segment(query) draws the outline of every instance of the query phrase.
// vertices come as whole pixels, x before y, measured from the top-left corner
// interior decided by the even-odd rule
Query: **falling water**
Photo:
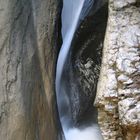
[[[98,5],[97,3],[102,0],[63,0],[62,19],[62,32],[61,30],[62,36],[63,44],[62,44],[60,52],[58,57],[56,73],[56,93],[57,99],[58,109],[60,120],[64,134],[66,140],[101,140],[103,139],[100,133],[100,131],[97,124],[94,124],[88,127],[83,128],[85,129],[80,129],[75,126],[74,125],[72,122],[72,113],[71,113],[69,97],[66,92],[67,92],[64,86],[63,87],[63,82],[65,82],[62,77],[64,70],[65,65],[70,49],[75,32],[82,20],[90,13],[96,3],[95,9],[97,10],[98,9],[97,6],[99,7],[99,3]],[[93,12],[94,10],[92,10],[92,14]]]

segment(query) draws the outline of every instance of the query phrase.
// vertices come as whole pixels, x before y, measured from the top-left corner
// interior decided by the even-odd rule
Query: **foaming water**
[[[64,71],[64,67],[69,53],[74,35],[81,21],[87,16],[94,4],[94,2],[97,0],[63,0],[62,19],[62,31],[61,29],[63,43],[62,44],[58,58],[56,72],[56,93],[58,109],[60,120],[64,134],[66,140],[102,140],[102,137],[98,126],[94,124],[94,125],[80,129],[81,128],[76,128],[72,123],[72,116],[70,108],[71,104],[69,100],[69,96],[67,94],[66,88],[62,86],[65,81],[63,81],[62,75]]]
[[[103,140],[103,136],[102,138],[101,133],[97,125],[94,125],[90,127],[86,127],[85,129],[80,129],[82,130],[75,128],[69,129],[64,131],[65,136],[66,140]]]

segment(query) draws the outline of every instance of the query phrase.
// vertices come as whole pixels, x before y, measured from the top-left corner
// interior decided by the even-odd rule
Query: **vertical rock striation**
[[[54,100],[54,87],[53,82],[54,78],[54,68],[56,52],[54,48],[56,44],[56,35],[54,33],[56,30],[56,19],[58,12],[58,2],[56,1],[42,0],[44,1],[34,0],[0,0],[0,82],[1,80],[0,87],[0,139],[5,140],[57,140],[56,113],[55,105]]]

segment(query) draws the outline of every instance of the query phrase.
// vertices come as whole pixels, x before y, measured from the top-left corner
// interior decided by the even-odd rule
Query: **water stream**
[[[100,0],[63,0],[63,5],[61,18],[62,20],[62,30],[61,28],[62,40],[63,42],[60,50],[57,63],[56,76],[56,93],[57,101],[59,116],[62,127],[63,132],[64,134],[64,138],[62,139],[69,140],[103,140],[100,130],[97,123],[92,123],[89,125],[81,123],[75,123],[76,121],[72,107],[72,102],[70,98],[71,94],[76,91],[71,90],[70,81],[67,77],[67,73],[64,68],[69,66],[71,62],[69,61],[68,61],[71,54],[71,48],[76,32],[80,25],[84,20],[87,17],[92,15],[93,16],[96,11],[100,8],[104,1]],[[75,87],[77,85],[73,82]]]

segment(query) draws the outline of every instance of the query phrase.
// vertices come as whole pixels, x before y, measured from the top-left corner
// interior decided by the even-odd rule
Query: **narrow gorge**
[[[0,140],[140,140],[140,47],[140,0],[0,0]]]
[[[97,117],[97,111],[93,104],[96,94],[96,89],[100,71],[102,52],[103,44],[107,22],[108,8],[107,1],[99,0],[75,0],[77,1],[69,0],[63,0],[63,4],[61,17],[61,21],[62,29],[61,27],[62,39],[62,45],[58,57],[56,75],[56,91],[58,110],[61,124],[64,134],[65,140],[94,140],[92,139],[99,140],[103,140],[98,124]]]

